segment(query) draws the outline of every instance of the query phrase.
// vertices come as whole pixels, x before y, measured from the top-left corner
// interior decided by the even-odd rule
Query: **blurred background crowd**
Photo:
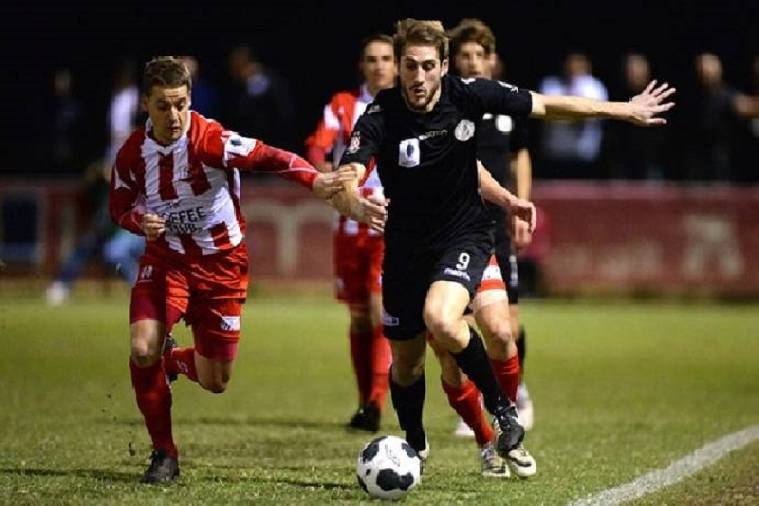
[[[606,178],[747,183],[759,182],[759,123],[756,98],[759,93],[758,17],[755,2],[665,1],[654,7],[641,1],[615,5],[587,2],[534,2],[527,6],[485,2],[475,7],[453,2],[398,2],[358,6],[344,2],[310,3],[305,2],[181,4],[171,2],[99,5],[20,2],[9,11],[19,19],[15,34],[37,39],[17,46],[7,64],[16,81],[4,84],[11,123],[6,125],[7,154],[0,175],[34,174],[73,177],[82,176],[92,162],[109,159],[134,126],[143,121],[139,105],[138,79],[143,62],[156,54],[186,54],[194,75],[193,108],[231,128],[299,153],[331,93],[358,85],[356,62],[361,38],[377,31],[392,33],[394,21],[400,17],[441,18],[450,27],[463,17],[478,16],[492,26],[497,37],[502,79],[543,93],[575,95],[625,101],[654,77],[668,81],[678,88],[677,105],[667,129],[643,131],[603,122],[560,124],[530,132],[536,178]]]
[[[333,92],[359,86],[358,58],[362,38],[380,32],[392,34],[396,20],[406,17],[441,20],[449,28],[465,17],[479,17],[492,27],[497,38],[498,78],[546,94],[564,94],[623,101],[640,92],[653,77],[677,87],[676,108],[667,115],[668,127],[642,130],[622,123],[600,121],[529,124],[529,144],[537,193],[557,180],[583,180],[591,185],[626,181],[633,194],[640,187],[704,187],[755,188],[759,180],[759,3],[753,0],[664,0],[657,2],[548,1],[530,2],[472,2],[394,1],[368,3],[283,1],[279,2],[31,2],[6,3],[8,27],[0,36],[6,55],[0,97],[3,112],[0,175],[0,265],[30,263],[67,286],[97,252],[128,281],[135,276],[119,252],[129,252],[131,258],[141,245],[113,228],[104,212],[111,160],[131,131],[146,120],[140,105],[139,78],[144,62],[158,54],[183,55],[193,74],[192,108],[232,129],[300,154]],[[719,243],[743,254],[746,262],[758,250],[741,239],[752,236],[751,220],[738,222],[741,212],[716,217],[687,211],[688,220],[699,222],[695,251],[708,251],[703,244]],[[555,233],[556,272],[582,272],[581,266],[599,265],[559,248]],[[659,254],[635,255],[635,259],[654,259],[651,269],[623,268],[656,279]],[[75,210],[54,191],[71,187],[79,199]],[[619,262],[603,273],[612,281],[619,280]],[[275,178],[258,178],[267,187],[281,182]],[[538,203],[550,206],[552,194],[549,190]],[[742,271],[727,269],[729,279],[739,279]],[[739,203],[756,214],[750,198]],[[608,258],[608,250],[596,249],[593,255]],[[553,209],[554,222],[567,213]],[[724,202],[734,202],[734,194],[723,194]],[[672,237],[672,231],[662,229],[661,238]],[[577,261],[571,270],[560,262]],[[661,252],[672,249],[663,239]]]

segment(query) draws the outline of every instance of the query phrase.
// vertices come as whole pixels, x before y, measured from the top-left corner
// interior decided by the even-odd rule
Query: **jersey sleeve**
[[[227,168],[235,168],[245,171],[261,171],[276,174],[288,180],[296,182],[310,189],[319,173],[311,164],[301,157],[294,153],[268,145],[261,141],[256,139],[244,137],[234,132],[230,132],[224,143],[222,163]]]
[[[336,98],[333,98],[331,102],[325,106],[322,117],[319,122],[316,129],[305,141],[307,159],[314,164],[325,163],[328,154],[334,147],[341,130],[340,123],[337,113]]]
[[[237,169],[247,172],[261,171],[275,174],[311,189],[319,173],[312,165],[298,155],[288,151],[271,146],[258,139],[243,136],[236,132],[223,129],[218,123],[214,123],[205,134],[202,147],[202,155],[205,164],[222,169]]]
[[[502,81],[483,79],[464,80],[467,85],[482,107],[482,113],[504,114],[512,116],[517,120],[527,118],[532,111],[532,96],[528,90],[521,89]]]
[[[138,204],[141,197],[127,154],[125,145],[119,152],[112,168],[109,196],[109,210],[112,221],[117,225],[137,235],[144,235],[140,224],[144,213],[144,207]]]
[[[383,118],[380,105],[375,102],[368,106],[366,112],[360,116],[352,131],[349,144],[340,161],[340,165],[351,163],[359,163],[367,167],[374,156],[378,153],[383,137]]]

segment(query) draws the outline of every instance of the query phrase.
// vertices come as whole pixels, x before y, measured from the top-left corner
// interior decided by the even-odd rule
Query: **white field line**
[[[729,453],[735,450],[741,449],[759,438],[759,425],[755,425],[725,436],[715,441],[708,443],[690,454],[674,462],[665,468],[656,470],[643,475],[631,482],[617,487],[611,488],[597,494],[571,502],[569,506],[610,505],[615,505],[640,498],[650,493],[674,484],[716,462]]]

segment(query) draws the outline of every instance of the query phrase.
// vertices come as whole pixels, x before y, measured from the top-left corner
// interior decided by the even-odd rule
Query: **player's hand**
[[[159,236],[165,232],[165,220],[159,216],[153,213],[145,213],[142,217],[140,225],[147,241],[155,241]]]
[[[630,114],[628,121],[636,125],[646,127],[663,125],[667,124],[666,119],[657,116],[674,107],[674,102],[664,102],[677,91],[666,82],[657,87],[657,80],[652,80],[642,93],[631,98],[629,102]]]
[[[334,196],[334,194],[344,189],[344,183],[356,180],[356,175],[350,171],[345,171],[340,170],[332,172],[318,174],[313,185],[313,192],[318,198],[329,199]]]
[[[378,195],[372,195],[367,198],[361,198],[361,204],[362,208],[361,212],[360,221],[368,224],[371,229],[380,233],[384,233],[384,229],[387,218],[387,206],[389,202],[384,196]]]
[[[530,233],[534,230],[536,223],[536,210],[534,204],[531,202],[514,196],[510,201],[510,205],[508,211],[512,219],[522,219],[528,226],[528,230]]]
[[[518,251],[527,247],[532,242],[532,232],[529,223],[522,219],[515,216],[512,221],[512,236],[515,247]]]

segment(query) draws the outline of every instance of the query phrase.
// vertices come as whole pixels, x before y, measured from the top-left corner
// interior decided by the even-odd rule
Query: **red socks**
[[[500,385],[509,400],[516,404],[517,392],[520,380],[520,367],[518,355],[514,355],[513,357],[503,360],[490,359],[491,366]]]
[[[392,355],[389,342],[385,337],[383,333],[383,325],[380,324],[374,327],[371,340],[370,355],[371,366],[370,385],[367,402],[376,405],[381,412],[384,406],[385,400],[389,387],[389,370],[392,359]]]
[[[371,385],[370,355],[371,351],[369,344],[372,335],[351,330],[350,333],[350,352],[359,395],[359,401],[360,405],[364,405],[367,401],[369,397]]]
[[[449,385],[441,379],[442,387],[446,394],[450,405],[471,428],[474,432],[477,443],[481,446],[493,441],[495,435],[493,430],[485,418],[483,409],[480,400],[480,392],[472,381],[468,380],[461,387],[457,387]]]
[[[350,345],[351,357],[359,394],[359,401],[361,405],[374,404],[382,411],[389,386],[388,373],[391,362],[391,351],[389,343],[383,334],[383,325],[377,325],[370,334],[350,331]]]
[[[183,374],[192,381],[198,382],[198,378],[195,361],[195,349],[190,346],[185,348],[173,348],[169,354],[164,355],[164,366],[167,373],[171,375]]]
[[[130,371],[132,384],[135,391],[138,406],[144,417],[146,426],[151,437],[154,449],[165,449],[169,455],[176,457],[178,452],[173,440],[171,421],[171,395],[164,369],[162,360],[151,366],[144,368],[139,368],[130,360]]]

